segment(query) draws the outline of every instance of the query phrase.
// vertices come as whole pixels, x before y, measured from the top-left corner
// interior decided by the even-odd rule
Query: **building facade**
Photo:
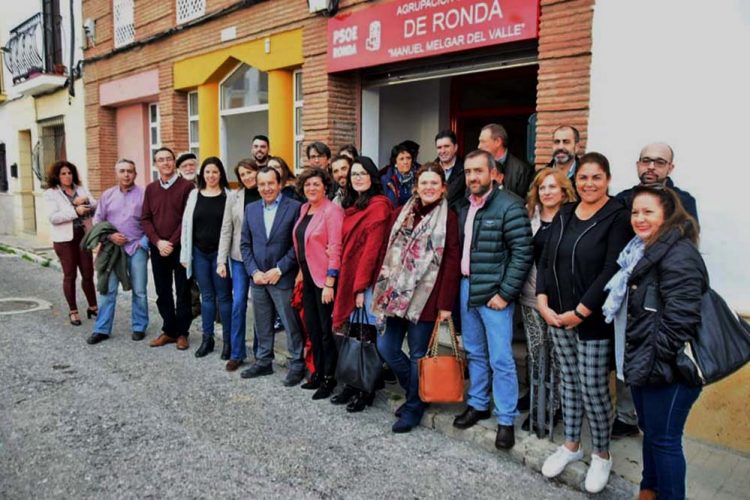
[[[3,50],[0,72],[0,233],[20,233],[35,236],[41,245],[49,244],[48,225],[42,199],[46,168],[56,160],[66,159],[76,165],[84,183],[88,178],[85,136],[81,133],[85,128],[83,86],[81,75],[84,39],[81,21],[81,2],[73,0],[41,0],[29,2],[12,2],[3,6],[3,15],[0,19],[0,44]]]
[[[637,182],[634,165],[643,144],[659,140],[670,142],[676,150],[674,181],[697,198],[704,235],[702,245],[715,287],[739,310],[750,313],[749,269],[741,263],[750,245],[748,211],[735,208],[741,201],[748,170],[734,165],[743,155],[742,127],[731,125],[731,118],[750,110],[747,94],[750,68],[746,58],[727,64],[718,56],[750,39],[750,10],[741,2],[721,1],[707,13],[702,5],[669,0],[656,4],[642,0],[621,5],[591,0],[284,0],[262,1],[214,0],[83,0],[84,17],[95,27],[95,42],[85,50],[86,126],[90,185],[97,193],[114,183],[113,163],[119,156],[136,160],[142,184],[155,176],[150,153],[161,145],[206,156],[220,155],[229,169],[249,152],[252,135],[268,134],[272,151],[299,169],[304,163],[303,146],[319,139],[335,149],[350,142],[381,165],[388,163],[391,147],[407,138],[421,144],[420,162],[434,158],[434,133],[449,127],[457,133],[462,154],[475,148],[482,124],[501,122],[510,134],[509,149],[539,167],[550,160],[552,131],[561,124],[575,125],[582,133],[582,150],[599,150],[611,158],[614,193]],[[707,390],[690,422],[689,431],[700,438],[746,451],[750,450],[746,404],[750,398],[749,369]]]

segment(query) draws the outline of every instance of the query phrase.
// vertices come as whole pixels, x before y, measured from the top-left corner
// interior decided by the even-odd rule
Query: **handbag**
[[[710,288],[702,297],[701,310],[701,325],[695,339],[686,342],[678,352],[675,361],[678,372],[687,383],[694,386],[704,386],[722,379],[743,367],[750,359],[750,324],[732,310],[718,293]]]
[[[422,402],[439,403],[458,403],[464,401],[464,360],[459,348],[459,343],[452,320],[448,319],[447,323],[450,335],[452,350],[452,355],[438,355],[440,326],[444,322],[436,322],[428,346],[427,354],[418,361],[419,385],[419,395]]]
[[[368,393],[374,392],[377,383],[382,376],[383,362],[377,350],[375,342],[375,326],[370,324],[364,309],[360,308],[356,311],[347,336],[338,335],[338,359],[336,371],[336,377],[339,382]]]

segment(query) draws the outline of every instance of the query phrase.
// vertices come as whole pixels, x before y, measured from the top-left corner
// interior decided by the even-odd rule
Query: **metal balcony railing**
[[[7,44],[3,49],[5,65],[13,76],[13,83],[16,84],[37,74],[62,74],[66,71],[62,64],[61,43],[61,19],[60,15],[48,16],[50,22],[45,26],[43,13],[37,13],[22,23],[10,30],[10,36]]]

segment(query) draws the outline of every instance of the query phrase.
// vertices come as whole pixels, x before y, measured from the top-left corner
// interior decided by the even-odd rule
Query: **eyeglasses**
[[[160,158],[155,159],[155,163],[168,163],[176,161],[173,158],[169,157],[162,157]]]
[[[366,172],[352,172],[351,175],[351,177],[358,177],[356,178],[365,177],[369,177],[369,174]]]
[[[647,166],[653,163],[656,166],[662,168],[670,164],[670,162],[666,160],[661,158],[657,158],[643,157],[637,161],[642,165]]]

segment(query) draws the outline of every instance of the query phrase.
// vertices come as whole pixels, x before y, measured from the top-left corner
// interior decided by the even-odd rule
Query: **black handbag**
[[[379,354],[375,343],[376,335],[376,327],[370,324],[364,309],[358,309],[349,325],[348,335],[344,336],[338,335],[338,359],[336,371],[337,381],[368,393],[373,392],[382,374],[383,362]]]
[[[696,339],[686,342],[677,354],[675,362],[678,372],[687,383],[694,386],[704,386],[722,379],[743,367],[750,359],[750,325],[731,309],[719,294],[710,288],[702,297],[701,310],[701,324]]]

